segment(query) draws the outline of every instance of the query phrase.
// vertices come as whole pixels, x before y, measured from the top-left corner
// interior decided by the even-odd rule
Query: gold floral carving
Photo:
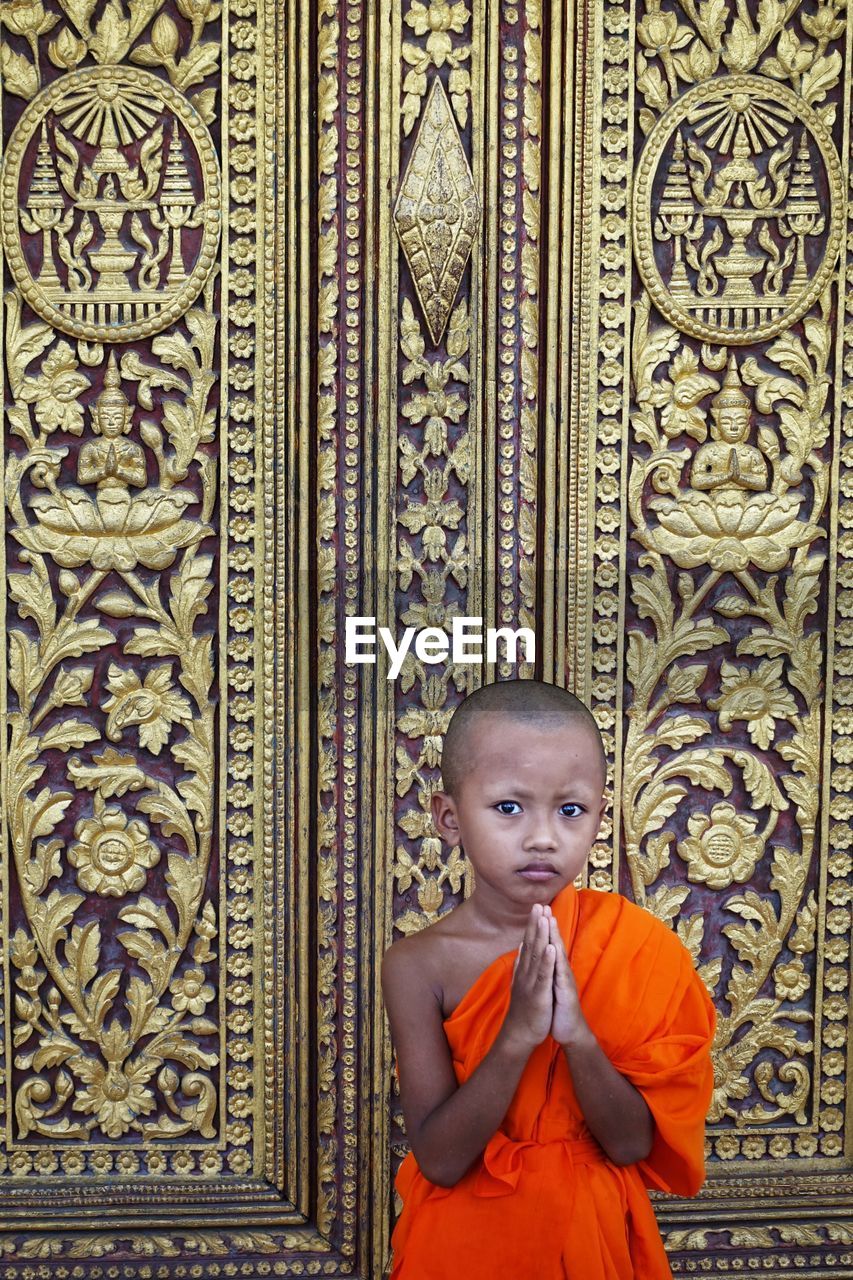
[[[363,570],[374,550],[393,575],[398,619],[447,629],[456,613],[492,609],[498,621],[549,623],[539,533],[569,512],[583,578],[566,663],[593,706],[615,769],[614,812],[592,854],[591,884],[612,888],[618,867],[644,903],[679,931],[720,1007],[708,1201],[661,1209],[674,1274],[752,1270],[844,1274],[853,1269],[853,1242],[840,1212],[785,1221],[775,1205],[789,1190],[816,1198],[845,1149],[853,736],[849,477],[853,408],[831,262],[839,208],[834,159],[849,117],[845,6],[837,0],[665,0],[556,6],[408,0],[378,29],[366,9],[323,1],[258,13],[250,0],[104,0],[7,0],[0,68],[10,120],[96,65],[126,87],[135,64],[153,76],[162,105],[162,184],[175,130],[198,180],[186,205],[128,212],[118,242],[136,240],[135,212],[157,258],[166,221],[171,246],[203,240],[200,154],[168,92],[185,97],[205,126],[227,108],[215,145],[226,167],[222,288],[213,268],[176,317],[142,316],[153,327],[122,352],[123,320],[107,313],[103,335],[72,332],[6,279],[8,655],[25,703],[9,683],[4,808],[26,847],[10,849],[8,1058],[2,1062],[10,1146],[0,1157],[16,1208],[80,1191],[88,1216],[104,1190],[135,1215],[147,1194],[163,1218],[165,1195],[215,1202],[223,1168],[240,1178],[234,1193],[267,1213],[292,1183],[317,1216],[306,1228],[136,1231],[31,1227],[0,1232],[7,1273],[50,1280],[58,1268],[149,1279],[163,1260],[200,1276],[381,1273],[387,1174],[381,1167],[371,1232],[365,1233],[357,1160],[389,1076],[386,1041],[364,1071],[363,899],[372,837],[394,832],[371,886],[384,901],[383,867],[392,866],[400,931],[435,920],[464,889],[465,859],[444,855],[428,820],[446,719],[472,674],[409,662],[389,693],[340,661],[342,617],[371,597]],[[443,315],[431,316],[379,192],[406,182],[437,82],[473,186],[498,196],[486,213],[483,253],[468,250]],[[278,892],[309,847],[315,876],[313,969],[296,988],[282,956]],[[59,235],[48,201],[28,209],[21,190],[13,226],[37,270],[46,231],[64,281],[82,223]],[[749,338],[747,289],[732,301],[739,328],[697,286],[716,275],[778,290],[773,332]],[[631,272],[633,158],[660,145],[648,209],[649,271]],[[748,137],[733,159],[681,111],[716,110],[736,79],[750,91],[734,106]],[[578,420],[559,502],[549,488],[551,396],[561,384]],[[315,828],[288,810],[288,762],[292,709],[298,754],[316,761]],[[277,553],[313,479],[311,527],[298,551],[317,571],[293,592]],[[62,180],[53,108],[32,131],[19,172]],[[757,150],[748,128],[771,105],[795,118]],[[277,1028],[309,1017],[313,1044],[282,1055]],[[301,230],[298,193],[316,160],[316,228]],[[397,738],[385,769],[369,750],[375,713]],[[301,290],[272,287],[278,254],[296,254]],[[280,1098],[317,1146],[309,1162],[281,1116]],[[564,82],[577,47],[591,54],[583,87]],[[145,184],[158,162],[141,158],[150,130],[127,152]],[[697,307],[672,286],[677,244]],[[305,428],[316,406],[316,455],[301,474]],[[197,885],[218,852],[219,896]],[[285,175],[287,216],[279,221],[274,166]],[[417,199],[436,225],[453,201]],[[129,649],[141,632],[158,634],[164,651]],[[562,370],[579,352],[585,386]],[[580,235],[565,218],[574,188]],[[212,563],[213,530],[222,524],[222,554]],[[145,263],[162,300],[169,281]],[[266,609],[253,582],[263,559]],[[229,780],[213,798],[217,758]],[[757,1203],[742,1223],[745,1182]],[[480,561],[495,587],[481,598]],[[255,816],[261,793],[276,821]],[[223,1057],[184,1062],[175,1050]],[[210,412],[219,394],[227,432]]]
[[[319,315],[318,386],[319,435],[317,488],[318,648],[319,680],[318,703],[319,768],[317,773],[319,898],[316,916],[319,961],[318,1042],[321,1047],[317,1082],[319,1149],[317,1172],[317,1221],[320,1232],[329,1233],[340,1206],[335,1171],[339,1153],[338,1136],[341,1114],[341,1098],[337,1073],[338,1047],[335,1020],[339,920],[336,905],[336,808],[342,782],[335,743],[336,685],[340,638],[335,616],[338,565],[335,544],[337,489],[337,400],[341,383],[339,328],[340,293],[338,275],[341,229],[341,200],[337,174],[342,155],[336,117],[341,98],[338,68],[341,51],[335,5],[323,2],[318,13],[318,67],[320,98],[318,148]]]
[[[401,245],[412,275],[433,342],[437,344],[443,335],[473,244],[480,217],[480,206],[467,157],[441,80],[436,76],[433,80],[417,135],[394,209],[394,218]]]
[[[680,336],[670,325],[650,329],[647,296],[635,308],[633,437],[650,451],[635,455],[628,484],[633,536],[645,549],[630,587],[639,615],[652,623],[653,635],[631,630],[626,667],[631,691],[623,783],[623,819],[634,894],[664,919],[673,922],[698,961],[703,946],[704,914],[687,914],[691,888],[660,883],[674,838],[667,822],[688,793],[686,784],[728,797],[738,776],[755,814],[739,814],[728,801],[693,813],[677,852],[687,864],[689,880],[719,890],[750,880],[760,859],[769,858],[771,887],[779,894],[780,907],[752,890],[726,898],[725,909],[743,922],[722,927],[736,957],[724,996],[730,1013],[720,1015],[715,1045],[716,1087],[710,1118],[754,1125],[786,1113],[804,1125],[811,1074],[805,1061],[813,1042],[796,1031],[803,1012],[789,1006],[804,993],[793,977],[800,958],[814,949],[814,909],[805,889],[814,848],[822,725],[818,702],[821,640],[806,622],[814,612],[824,556],[809,547],[821,534],[829,478],[818,452],[826,439],[827,362],[830,354],[829,299],[824,297],[821,315],[805,320],[808,349],[789,331],[767,349],[770,370],[749,359],[739,367],[765,419],[775,414],[778,431],[765,422],[758,434],[760,448],[749,443],[752,404],[737,374],[736,359],[702,350],[712,372],[695,374],[680,425],[701,444],[692,455],[660,428],[658,384],[676,385],[686,355],[674,355]],[[718,696],[699,695],[709,677],[713,652],[730,643],[725,620],[748,617],[755,623],[734,647],[737,657],[758,657],[756,665],[742,667],[723,659]],[[700,745],[713,729],[702,707],[718,712],[717,726],[724,735],[742,720],[757,750]],[[769,845],[779,814],[794,804],[802,848]],[[812,507],[802,514],[799,494],[788,511],[784,498],[805,469],[812,475]],[[773,538],[748,516],[756,503],[776,501]],[[724,958],[719,952],[699,970],[716,995]],[[762,756],[772,742],[792,771],[776,774]],[[666,576],[666,559],[700,574],[681,573],[673,594]],[[771,1047],[787,1059],[778,1074],[760,1052]],[[748,1108],[734,1106],[755,1087],[761,1100]],[[776,976],[775,999],[759,994],[773,972]],[[727,369],[723,387],[711,396],[715,371]],[[659,365],[674,356],[667,379],[654,378]],[[715,436],[707,442],[706,400],[714,420]],[[788,737],[777,737],[780,722],[792,726]],[[785,577],[756,577],[786,567]]]
[[[418,444],[401,432],[398,443],[404,506],[397,518],[401,529],[397,567],[400,590],[406,591],[418,581],[422,600],[410,600],[400,619],[404,626],[447,628],[462,609],[449,595],[453,587],[464,589],[469,581],[467,538],[458,530],[465,513],[450,487],[467,485],[470,467],[469,435],[466,429],[469,337],[469,314],[464,300],[455,307],[447,332],[445,359],[429,359],[418,319],[409,300],[403,299],[399,344],[405,360],[400,374],[404,386],[412,387],[401,414],[420,430]],[[395,849],[394,879],[401,894],[416,884],[419,910],[409,909],[395,919],[395,928],[406,935],[437,919],[444,900],[444,884],[453,894],[460,891],[465,864],[457,847],[444,856],[431,823],[430,798],[439,783],[437,771],[441,740],[452,710],[447,698],[452,686],[461,689],[466,677],[462,667],[449,665],[435,676],[411,652],[404,662],[399,684],[402,695],[419,688],[421,705],[410,705],[397,719],[398,730],[414,747],[399,745],[396,758],[396,791],[401,800],[414,799],[415,805],[402,810],[398,826],[420,851],[414,859],[401,840]],[[426,500],[414,500],[405,493],[417,481]],[[421,381],[424,391],[413,389]],[[454,383],[460,390],[447,392]]]
[[[834,877],[850,869],[847,854],[826,853],[820,839],[820,804],[831,804],[830,817],[850,816],[823,788],[825,625],[822,619],[832,496],[831,417],[839,302],[834,287],[844,204],[836,122],[845,17],[841,2],[804,13],[798,0],[751,6],[681,0],[669,7],[652,0],[636,7],[638,125],[646,136],[634,176],[633,245],[641,277],[632,312],[626,559],[628,627],[618,803],[633,896],[679,932],[718,1006],[714,1082],[707,1150],[719,1160],[836,1156],[842,1153],[841,1065],[847,978],[833,929],[849,926],[847,899],[832,885],[826,907],[821,906],[819,858]],[[616,296],[618,252],[608,246],[624,229],[617,189],[602,185],[603,316]],[[605,11],[606,86],[624,88],[616,54],[626,30],[619,5]],[[609,358],[600,365],[602,430],[613,435],[619,369]],[[617,183],[617,103],[604,102],[603,177]],[[782,1239],[760,1229],[751,1240],[728,1231],[720,1248],[774,1248]],[[682,1232],[668,1231],[667,1246],[675,1255],[687,1248]],[[602,575],[614,549],[601,522]],[[595,522],[612,496],[605,475]],[[595,661],[611,631],[603,621]],[[838,822],[830,839],[850,843]],[[693,1248],[713,1248],[708,1233]],[[827,960],[835,986],[825,989]]]
[[[454,43],[451,33],[464,35],[471,13],[462,0],[412,0],[404,20],[416,37],[427,37],[423,44],[403,42],[402,57],[409,68],[403,83],[402,121],[404,134],[408,135],[419,113],[428,82],[427,74],[430,67],[439,69],[446,65],[450,67],[448,82],[451,103],[460,127],[467,125],[471,84],[470,73],[466,65],[470,59],[471,45]]]
[[[77,881],[81,889],[104,896],[123,897],[143,888],[146,878],[146,871],[160,860],[160,850],[149,840],[149,828],[139,819],[129,820],[122,810],[113,806],[105,806],[103,796],[100,792],[95,795],[93,816],[77,823],[74,830],[75,840],[68,848],[68,862],[77,870]]]
[[[15,1066],[23,1075],[14,1104],[18,1132],[68,1141],[101,1132],[110,1139],[135,1129],[143,1136],[214,1135],[217,1089],[210,1075],[219,1054],[208,1040],[217,1025],[196,1015],[199,995],[213,992],[200,978],[215,956],[210,944],[218,931],[213,905],[203,899],[213,828],[213,730],[211,636],[196,633],[195,622],[207,612],[212,557],[201,552],[216,491],[216,462],[201,446],[213,437],[208,403],[216,326],[210,287],[203,307],[190,311],[189,339],[177,331],[154,341],[155,365],[128,354],[120,368],[149,406],[152,384],[180,391],[164,414],[168,437],[153,423],[142,434],[158,463],[161,485],[132,498],[127,488],[147,485],[142,446],[125,437],[133,407],[112,354],[87,422],[76,399],[90,384],[62,340],[55,345],[52,329],[41,321],[24,325],[20,294],[6,297],[6,358],[14,404],[10,421],[25,446],[6,457],[6,504],[10,529],[22,547],[26,571],[9,574],[8,589],[21,617],[35,622],[36,639],[24,628],[9,631],[9,680],[18,708],[8,714],[5,801],[26,925],[14,934],[11,956],[16,974]],[[142,622],[124,640],[124,656],[167,658],[141,678],[115,661],[109,665],[106,737],[119,746],[88,753],[101,734],[88,715],[73,717],[64,708],[85,707],[95,668],[75,661],[113,641],[107,622],[136,616]],[[133,520],[134,502],[155,512],[190,475],[201,480],[201,506],[194,518],[182,518],[175,544],[168,545],[155,522]],[[122,966],[103,969],[101,925],[86,903],[88,894],[121,899],[119,944],[141,971],[125,980]],[[50,437],[60,425],[84,438],[78,454],[77,477],[96,488],[94,496],[59,479],[66,446],[56,447]],[[149,773],[133,744],[158,754],[166,746],[183,774],[175,787]],[[62,412],[32,413],[28,382],[57,376],[61,366],[64,380],[53,392]],[[170,837],[165,862],[169,909],[144,892],[150,873],[160,861],[162,836]],[[58,749],[66,753],[65,772],[71,790],[42,785],[46,751]],[[187,548],[171,578],[166,602],[136,568],[172,566],[181,547]],[[70,844],[54,834],[67,808],[89,792]],[[69,512],[64,528],[52,534],[47,512]],[[53,599],[48,565],[59,566],[60,604]],[[80,893],[63,888],[66,862],[74,870]],[[178,511],[199,501],[187,490]],[[185,692],[173,689],[177,673]],[[97,594],[110,573],[110,588]]]
[[[543,163],[542,158],[542,89],[543,65],[540,5],[534,1],[525,5],[523,13],[512,5],[505,5],[503,17],[512,36],[502,50],[500,107],[502,143],[498,153],[503,217],[500,268],[495,284],[499,318],[500,374],[496,391],[499,447],[495,450],[496,591],[495,610],[500,626],[535,628],[540,409],[540,288]],[[498,663],[499,677],[532,675],[532,667]]]
[[[751,815],[739,814],[729,803],[721,803],[713,806],[709,815],[694,813],[688,820],[689,837],[677,844],[679,854],[689,865],[688,878],[694,881],[702,881],[712,888],[724,888],[734,881],[742,883],[750,879],[764,850],[764,839],[756,833],[757,819]]]
[[[252,1061],[269,1028],[265,1009],[251,1007],[264,945],[254,926],[255,888],[253,833],[255,801],[254,618],[263,616],[254,580],[256,521],[263,513],[261,473],[255,492],[255,387],[268,354],[254,351],[263,274],[256,270],[256,100],[261,69],[271,52],[251,0],[234,0],[226,26],[217,0],[12,1],[3,5],[0,58],[4,111],[4,359],[6,591],[3,769],[3,923],[9,958],[2,1002],[2,1256],[17,1268],[72,1257],[98,1276],[100,1256],[124,1256],[128,1273],[143,1277],[152,1259],[317,1249],[315,1232],[145,1232],[143,1203],[165,1205],[162,1175],[174,1175],[183,1203],[218,1201],[222,1172],[240,1191],[275,1143],[262,1138],[265,1105],[272,1135],[280,1102]],[[107,1205],[130,1204],[136,1231],[120,1239],[91,1229]],[[42,1209],[67,1196],[73,1215],[52,1220]],[[15,242],[29,274],[15,275]],[[228,238],[220,248],[224,196]],[[187,1196],[187,1174],[204,1180]],[[223,190],[217,152],[229,166]]]

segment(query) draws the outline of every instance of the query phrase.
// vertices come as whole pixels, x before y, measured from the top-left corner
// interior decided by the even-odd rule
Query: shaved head
[[[574,695],[561,687],[535,680],[500,681],[483,686],[468,696],[454,711],[443,741],[441,771],[444,790],[454,797],[458,794],[473,756],[475,734],[487,726],[488,719],[501,719],[539,727],[546,731],[556,728],[571,727],[589,735],[592,746],[601,760],[602,784],[606,781],[607,764],[599,728],[589,709]]]

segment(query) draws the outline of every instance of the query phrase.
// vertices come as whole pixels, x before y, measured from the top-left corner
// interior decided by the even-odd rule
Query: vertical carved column
[[[380,406],[387,437],[387,472],[379,472],[391,511],[376,556],[389,569],[379,610],[398,635],[406,626],[435,628],[449,638],[454,617],[483,615],[486,626],[535,627],[542,272],[543,15],[539,3],[505,4],[494,10],[478,4],[404,1],[392,22],[391,76],[382,103],[383,128],[389,140],[385,171],[394,202],[389,259],[381,262],[380,296]],[[386,846],[396,889],[390,913],[394,930],[407,934],[437,919],[465,893],[467,870],[460,850],[443,852],[429,816],[431,794],[440,784],[440,746],[451,712],[466,690],[487,677],[531,674],[532,666],[497,663],[497,671],[443,661],[433,668],[409,654],[394,684],[378,681],[379,760],[387,760],[389,825]],[[398,1128],[394,1152],[403,1151]]]
[[[316,161],[318,244],[317,332],[316,559],[313,566],[317,595],[316,631],[317,943],[318,1138],[318,1227],[347,1256],[356,1248],[357,1141],[360,1134],[356,1082],[357,1049],[359,906],[367,881],[362,869],[365,861],[358,816],[361,690],[358,667],[344,665],[345,617],[368,612],[371,590],[365,579],[363,519],[364,487],[372,469],[374,443],[363,404],[368,383],[365,349],[370,347],[364,292],[368,276],[367,169],[369,162],[364,149],[366,24],[362,5],[351,3],[319,5],[317,34],[318,126]]]

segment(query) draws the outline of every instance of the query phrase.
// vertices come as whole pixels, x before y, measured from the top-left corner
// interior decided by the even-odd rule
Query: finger
[[[550,922],[549,936],[550,940],[555,946],[558,956],[565,955],[565,950],[557,921],[552,915]]]
[[[521,948],[519,964],[520,974],[520,981],[529,987],[536,981],[540,968],[545,948],[548,942],[548,936],[544,918],[540,916],[537,925],[530,942],[525,941]]]
[[[526,925],[524,934],[518,949],[518,954],[516,960],[516,965],[527,965],[534,938],[534,918],[531,912]]]
[[[554,948],[552,944],[548,944],[545,948],[541,960],[539,970],[536,976],[536,984],[543,983],[550,985],[553,978],[553,969],[555,958]]]
[[[540,951],[547,944],[549,936],[549,930],[547,920],[541,913],[536,920],[534,932],[534,942]]]
[[[555,982],[559,983],[561,989],[568,991],[576,991],[576,986],[573,971],[564,950],[558,953],[557,966],[555,973]]]
[[[536,935],[538,926],[539,916],[537,909],[540,904],[534,903],[528,918],[522,943],[523,950],[528,951],[533,945]]]
[[[567,964],[567,958],[563,942],[556,919],[552,918],[550,927],[549,938],[550,942],[554,945],[556,956],[556,973],[562,973]]]

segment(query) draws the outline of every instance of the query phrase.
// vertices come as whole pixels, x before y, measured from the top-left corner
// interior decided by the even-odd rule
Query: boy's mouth
[[[545,880],[556,874],[556,870],[550,862],[544,861],[533,861],[518,870],[518,874],[532,880]]]

